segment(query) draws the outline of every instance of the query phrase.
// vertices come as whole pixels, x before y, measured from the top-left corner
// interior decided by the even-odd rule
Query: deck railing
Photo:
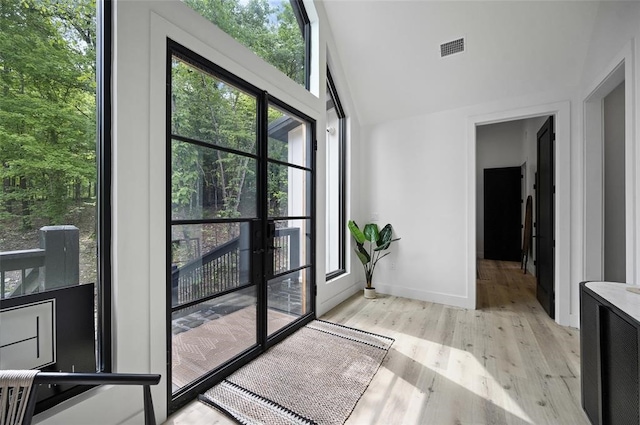
[[[0,298],[5,298],[6,296],[23,295],[27,291],[26,288],[31,286],[37,282],[40,272],[40,267],[44,266],[45,262],[45,249],[32,249],[26,250],[0,252]],[[9,294],[6,286],[7,281],[6,274],[13,271],[20,271],[20,283],[11,289]]]
[[[174,267],[172,273],[172,305],[176,306],[190,303],[194,301],[233,289],[249,283],[248,278],[249,257],[242,255],[242,251],[246,251],[250,248],[242,246],[240,238],[236,237],[206,253],[201,257],[191,261],[180,267]],[[300,228],[283,228],[276,230],[274,241],[274,275],[299,267],[300,263]]]
[[[45,226],[39,229],[40,248],[34,249],[0,252],[0,299],[20,295],[28,294],[42,290],[59,288],[79,284],[79,231],[77,227],[68,225],[62,226]],[[45,272],[41,273],[43,266]]]

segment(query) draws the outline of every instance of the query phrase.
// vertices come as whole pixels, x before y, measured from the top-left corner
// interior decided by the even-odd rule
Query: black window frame
[[[347,224],[346,217],[346,192],[347,188],[346,181],[346,115],[343,108],[332,76],[329,67],[327,67],[327,88],[330,94],[330,98],[326,99],[326,103],[332,102],[338,117],[338,143],[339,157],[338,161],[339,185],[339,192],[338,199],[339,205],[338,209],[339,219],[339,242],[338,269],[326,273],[326,280],[328,281],[346,273],[346,228]]]
[[[304,77],[305,79],[304,83],[305,89],[310,90],[311,60],[312,53],[311,48],[311,23],[307,12],[302,0],[290,0],[290,3],[304,39],[305,49],[305,73]]]
[[[98,139],[97,148],[98,174],[97,184],[98,192],[97,254],[98,262],[98,289],[97,348],[97,372],[111,373],[113,361],[112,352],[112,207],[111,199],[112,191],[112,60],[113,38],[113,12],[115,0],[100,0],[96,2],[97,12],[98,49],[97,54],[97,98],[98,112],[97,135]]]
[[[96,125],[96,160],[97,164],[96,183],[97,192],[96,223],[97,236],[96,251],[97,278],[95,284],[97,299],[93,307],[98,309],[95,323],[96,335],[95,365],[97,373],[110,373],[112,369],[112,274],[111,270],[112,262],[111,248],[112,230],[111,196],[112,188],[111,178],[112,174],[112,132],[111,128],[112,116],[112,86],[111,82],[112,74],[113,10],[114,0],[97,0],[96,5],[96,31],[97,35],[96,64]],[[91,389],[93,387],[77,385],[63,390],[36,403],[34,414],[38,414]]]

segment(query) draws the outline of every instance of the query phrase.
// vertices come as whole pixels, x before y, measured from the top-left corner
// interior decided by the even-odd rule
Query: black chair
[[[159,383],[161,376],[157,374],[98,373],[86,373],[40,372],[36,370],[0,370],[0,425],[31,425],[37,397],[37,389],[40,384],[64,384],[94,386],[107,385],[143,385],[143,393],[145,425],[156,425],[151,394],[150,385],[155,385]]]

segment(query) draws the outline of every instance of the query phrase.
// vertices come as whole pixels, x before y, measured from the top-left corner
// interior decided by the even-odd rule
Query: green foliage
[[[96,175],[95,30],[95,0],[1,0],[0,5],[0,177],[4,187],[0,192],[0,215],[5,218],[19,216],[26,227],[36,218],[45,220],[51,224],[62,224],[72,202],[79,197],[91,197],[91,187],[95,187]]]
[[[392,238],[392,226],[389,224],[385,225],[380,231],[376,223],[367,223],[362,231],[354,220],[348,220],[348,228],[356,243],[355,253],[363,265],[366,281],[366,288],[372,288],[373,277],[376,265],[379,260],[390,254],[390,251],[383,254],[381,252],[388,249],[392,242],[399,240],[399,238],[395,239]],[[368,249],[364,244],[368,241]]]
[[[24,227],[43,220],[48,224],[63,224],[74,201],[95,196],[96,174],[96,40],[95,0],[0,0],[0,182],[0,219],[20,218]],[[255,214],[256,162],[253,158],[217,150],[198,148],[179,141],[172,141],[172,201],[175,217],[209,216],[232,217]],[[179,60],[173,61],[172,133],[256,155],[256,99]],[[290,4],[274,5],[267,0],[184,0],[187,4],[281,70],[296,81],[303,82],[304,47],[299,28]],[[288,177],[286,167],[270,166],[268,170],[269,211],[273,216],[287,209]],[[270,143],[270,158],[287,158],[287,144]],[[277,119],[279,112],[270,107],[268,120]]]
[[[255,53],[269,63],[273,65],[289,77],[300,84],[304,84],[305,46],[301,31],[289,1],[283,1],[279,4],[274,4],[266,0],[250,0],[246,3],[235,0],[182,0],[189,6],[238,41],[249,48]]]
[[[175,57],[172,66],[172,133],[252,155],[257,155],[257,99],[199,69]],[[172,206],[174,218],[256,216],[256,161],[251,157],[229,153],[216,149],[194,148],[190,151],[182,147],[188,143],[174,141],[172,152]],[[246,3],[235,0],[184,0],[185,3],[233,37],[298,82],[304,83],[304,41],[289,1],[276,6],[265,0],[250,0]],[[273,216],[287,215],[289,170],[284,166],[270,162],[267,168],[268,215]],[[287,162],[288,158],[288,144],[269,137],[268,144],[268,158]],[[271,123],[286,116],[279,110],[270,106],[267,119]]]
[[[182,61],[174,59],[172,67],[172,133],[253,155],[256,153],[257,130],[256,123],[257,99]],[[185,142],[174,141],[172,151],[172,205],[175,218],[216,217],[240,217],[245,210],[249,215],[255,215],[255,182],[256,164],[253,158],[215,149],[198,148]]]

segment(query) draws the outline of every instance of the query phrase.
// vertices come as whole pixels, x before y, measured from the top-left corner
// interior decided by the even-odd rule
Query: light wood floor
[[[477,288],[478,310],[469,310],[391,296],[382,296],[374,300],[365,300],[359,293],[326,314],[322,319],[393,337],[395,341],[388,355],[349,419],[347,425],[374,424],[565,424],[569,425],[589,423],[580,406],[580,383],[579,330],[559,326],[547,317],[535,298],[535,278],[521,273],[518,263],[479,261]],[[235,423],[204,404],[194,401],[168,419],[167,425],[229,425]]]

